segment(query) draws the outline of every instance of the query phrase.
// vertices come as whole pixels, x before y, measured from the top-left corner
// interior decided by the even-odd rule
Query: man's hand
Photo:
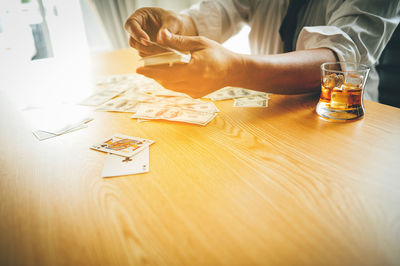
[[[156,42],[160,42],[161,36],[161,32],[166,29],[171,33],[190,36],[197,35],[197,31],[192,19],[188,16],[183,14],[179,14],[160,8],[148,7],[150,8],[142,8],[135,11],[127,20],[124,27],[130,35],[130,41],[129,39],[130,46],[138,50],[140,56],[147,56],[164,51],[156,47],[148,44],[145,40],[151,40]]]
[[[125,27],[131,36],[131,46],[137,49],[142,57],[164,51],[159,48],[149,44],[144,40],[151,40],[180,51],[190,51],[192,56],[191,61],[184,65],[139,67],[136,72],[156,80],[166,88],[187,94],[195,98],[203,96],[225,86],[233,86],[279,94],[295,94],[319,91],[320,75],[320,65],[324,62],[338,61],[335,51],[328,48],[321,48],[301,50],[288,53],[269,55],[240,55],[225,49],[219,44],[207,38],[189,35],[198,35],[193,21],[189,16],[175,13],[158,8],[142,8],[134,12],[127,20]]]
[[[163,30],[160,34],[160,44],[182,51],[191,51],[191,60],[188,64],[180,65],[175,65],[170,67],[166,65],[156,66],[141,67],[136,70],[138,73],[154,79],[166,88],[176,91],[185,93],[195,98],[201,97],[221,88],[226,86],[235,79],[240,79],[240,75],[235,71],[241,64],[241,58],[239,54],[236,54],[224,48],[219,44],[204,37],[196,36],[192,37],[176,35],[171,33],[167,30]]]

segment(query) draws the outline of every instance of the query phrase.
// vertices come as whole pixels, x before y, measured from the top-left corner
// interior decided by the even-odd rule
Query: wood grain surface
[[[88,128],[40,142],[31,134],[32,124],[25,107],[41,99],[63,99],[73,102],[90,94],[94,80],[103,75],[135,72],[139,57],[132,51],[124,50],[90,57],[44,60],[27,64],[18,68],[2,68],[0,86],[0,265],[292,265],[367,265],[400,264],[400,109],[366,101],[366,118],[353,123],[329,123],[318,118],[313,112],[319,95],[284,96],[272,95],[268,108],[232,108],[232,101],[215,102],[221,112],[206,127],[163,121],[138,123],[125,113],[92,112],[94,119]],[[150,173],[104,179],[100,176],[106,157],[104,153],[93,151],[87,147],[115,133],[151,139],[157,142],[150,147]]]

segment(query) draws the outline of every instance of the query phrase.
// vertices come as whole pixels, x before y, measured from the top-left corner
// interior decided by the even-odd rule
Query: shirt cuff
[[[221,43],[221,34],[220,34],[222,26],[221,23],[221,13],[220,6],[214,2],[210,1],[206,1],[195,5],[189,9],[181,12],[181,13],[189,15],[192,19],[196,27],[199,36],[204,36],[208,38],[216,41]]]
[[[350,37],[350,36],[343,31],[339,28],[334,26],[314,26],[312,27],[304,27],[301,31],[298,37],[296,46],[296,50],[300,50],[320,48],[328,48],[334,51],[338,57],[339,61],[343,61],[359,63],[364,63],[360,62],[361,58],[358,50],[356,45]]]

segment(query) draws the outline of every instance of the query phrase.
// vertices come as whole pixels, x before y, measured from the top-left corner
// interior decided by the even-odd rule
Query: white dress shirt
[[[400,0],[309,0],[308,4],[300,11],[295,36],[296,50],[300,50],[316,48],[329,48],[335,52],[340,61],[356,62],[368,65],[371,69],[364,94],[365,99],[378,101],[378,90],[379,78],[375,69],[378,59],[391,36],[400,21]],[[283,53],[283,44],[279,33],[279,29],[289,7],[289,0],[216,0],[214,1],[204,1],[183,12],[191,16],[197,28],[199,34],[221,43],[237,33],[245,23],[251,27],[249,41],[252,54],[265,55]]]

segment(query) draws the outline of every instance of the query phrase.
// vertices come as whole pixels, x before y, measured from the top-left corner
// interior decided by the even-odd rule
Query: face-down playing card
[[[90,148],[96,150],[114,154],[126,157],[130,157],[138,153],[155,142],[151,140],[128,136],[120,134],[116,134],[99,144],[91,146]]]

